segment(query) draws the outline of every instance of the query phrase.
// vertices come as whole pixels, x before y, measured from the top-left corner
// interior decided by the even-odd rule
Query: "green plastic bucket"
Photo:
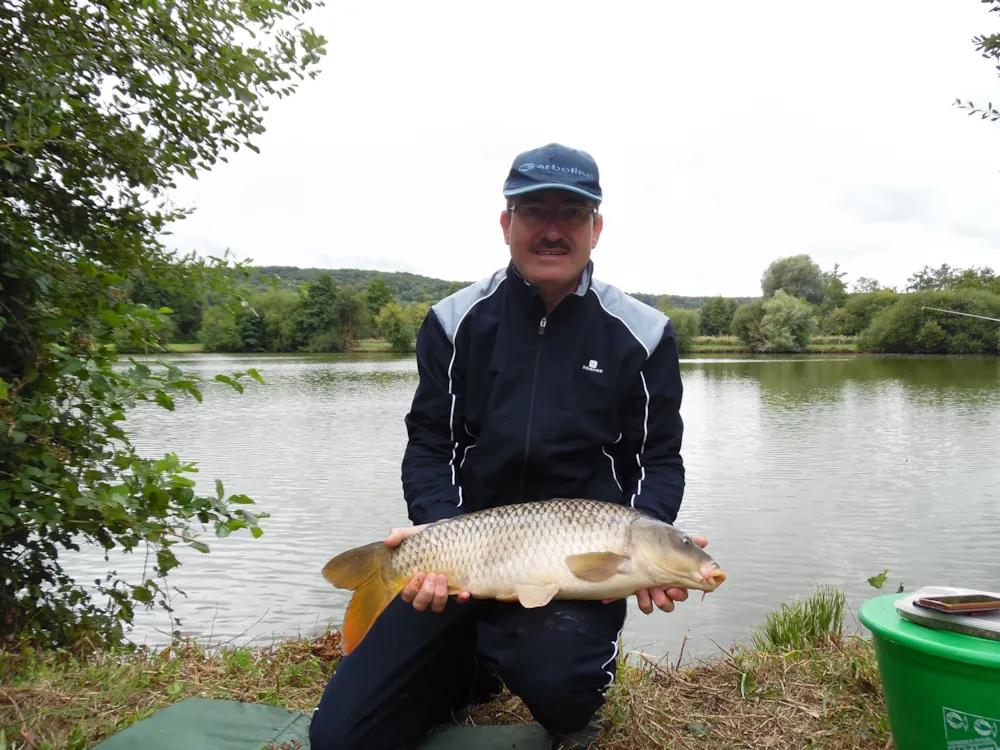
[[[859,610],[859,619],[872,633],[894,743],[896,750],[1000,750],[1000,642],[988,639],[923,626],[903,619],[893,604],[904,595],[891,594],[866,601]]]

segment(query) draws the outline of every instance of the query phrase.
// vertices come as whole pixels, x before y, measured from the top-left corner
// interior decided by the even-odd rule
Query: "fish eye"
[[[691,546],[691,542],[692,543],[690,538],[686,536],[685,536],[681,538],[681,543],[687,546]]]

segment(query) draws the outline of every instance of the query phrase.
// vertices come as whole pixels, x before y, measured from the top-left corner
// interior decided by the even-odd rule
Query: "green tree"
[[[956,272],[950,265],[945,263],[936,269],[926,266],[908,278],[905,291],[940,291],[950,288],[957,278]]]
[[[338,325],[338,291],[330,274],[322,274],[304,287],[302,301],[296,312],[296,343],[303,349],[313,352],[325,352],[340,350],[343,344]]]
[[[754,351],[758,351],[766,342],[760,326],[764,313],[764,299],[758,299],[740,306],[734,313],[731,330],[733,335],[737,336],[742,343]]]
[[[365,302],[363,297],[353,285],[343,285],[340,290],[336,305],[336,316],[341,333],[344,347],[348,348],[359,338],[363,328],[363,320],[365,309]]]
[[[202,327],[199,333],[199,340],[206,352],[237,352],[242,350],[242,338],[236,323],[236,313],[227,306],[214,305],[206,309],[203,318]]]
[[[264,319],[254,310],[247,308],[238,312],[235,317],[235,324],[240,346],[239,351],[246,352],[261,352],[266,351],[266,333]]]
[[[783,290],[791,296],[803,299],[817,306],[822,304],[825,298],[825,280],[823,272],[807,253],[779,258],[770,264],[762,276],[761,286],[765,299],[772,297],[778,290]]]
[[[365,294],[365,304],[371,318],[375,320],[384,307],[396,301],[385,280],[380,275],[371,280],[366,289]]]
[[[844,304],[847,298],[846,285],[842,279],[847,273],[839,270],[839,263],[835,263],[832,270],[823,274],[824,284],[824,298],[820,308],[823,314],[828,314],[836,308]]]
[[[210,495],[195,491],[194,465],[170,452],[158,459],[136,453],[126,428],[128,409],[141,399],[173,410],[177,397],[203,398],[198,380],[170,364],[121,361],[117,342],[151,352],[163,351],[158,336],[170,311],[138,304],[128,294],[145,278],[178,299],[198,303],[209,298],[235,312],[241,309],[234,283],[247,269],[224,258],[206,260],[167,252],[158,239],[162,231],[189,211],[171,207],[164,198],[180,175],[196,176],[241,147],[255,149],[252,138],[263,132],[264,96],[291,94],[322,53],[324,40],[309,29],[288,22],[312,6],[308,0],[273,3],[193,3],[182,0],[143,4],[73,3],[62,0],[14,0],[0,7],[0,414],[6,428],[0,431],[0,636],[32,638],[51,644],[120,639],[137,606],[170,605],[157,581],[178,565],[175,544],[209,551],[200,535],[207,529],[221,536],[248,527],[259,536],[258,516],[245,509],[251,498],[226,494],[220,482]],[[130,582],[114,574],[81,584],[64,572],[59,553],[86,544],[151,554],[149,574]],[[242,391],[244,373],[218,374],[217,378]]]
[[[415,332],[419,330],[430,309],[430,304],[425,302],[416,302],[405,305],[405,310],[407,318],[412,329]]]
[[[404,352],[412,351],[414,346],[415,332],[409,317],[400,305],[394,301],[383,307],[376,317],[376,321],[380,335],[384,337],[390,344],[393,351]]]
[[[801,351],[807,348],[812,337],[817,329],[817,322],[809,304],[788,294],[780,289],[763,306],[763,315],[760,321],[760,330],[765,344],[758,350],[768,352],[788,352]]]
[[[250,300],[250,307],[263,318],[265,350],[273,352],[290,352],[296,349],[296,314],[302,302],[302,295],[288,290],[279,289],[254,295]]]
[[[738,304],[735,299],[718,296],[707,299],[700,310],[700,330],[702,335],[709,336],[726,335],[731,330],[733,316],[737,310]]]
[[[859,293],[863,294],[878,291],[884,289],[876,279],[868,277],[862,276],[855,281],[852,290],[853,293]]]

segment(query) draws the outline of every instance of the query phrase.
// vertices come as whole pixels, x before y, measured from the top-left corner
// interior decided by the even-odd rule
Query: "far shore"
[[[694,338],[690,350],[681,353],[683,357],[695,354],[755,354],[750,348],[740,343],[735,336],[699,336]],[[853,337],[831,336],[818,336],[813,339],[806,350],[798,352],[776,353],[775,356],[811,354],[823,354],[866,353],[859,351]],[[373,338],[355,342],[345,351],[349,353],[388,353],[393,351],[389,342],[382,338]],[[205,351],[203,345],[198,342],[167,343],[167,350],[172,353],[201,353]],[[404,353],[415,353],[411,349]]]

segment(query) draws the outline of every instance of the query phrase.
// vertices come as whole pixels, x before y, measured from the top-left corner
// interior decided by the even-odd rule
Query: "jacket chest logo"
[[[603,369],[598,367],[598,361],[592,359],[588,363],[581,368],[586,371],[597,373],[603,373]]]

